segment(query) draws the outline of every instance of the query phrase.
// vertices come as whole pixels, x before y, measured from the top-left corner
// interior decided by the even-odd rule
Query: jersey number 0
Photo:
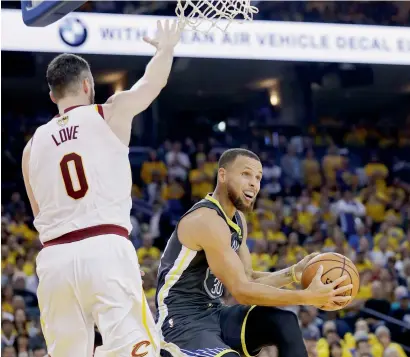
[[[82,160],[81,156],[75,153],[71,153],[65,155],[60,162],[60,167],[66,191],[68,196],[74,199],[79,199],[83,198],[86,194],[89,188],[86,177]],[[75,189],[69,168],[69,163],[74,162],[75,171],[78,180],[79,188]]]

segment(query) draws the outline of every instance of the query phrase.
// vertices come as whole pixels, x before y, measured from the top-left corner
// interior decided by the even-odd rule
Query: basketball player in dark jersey
[[[259,191],[262,174],[262,166],[257,154],[243,149],[232,149],[223,153],[219,162],[217,186],[214,192],[195,205],[182,217],[168,243],[161,260],[156,300],[157,306],[157,325],[160,329],[164,341],[161,347],[163,355],[201,357],[236,357],[240,353],[248,357],[256,355],[263,346],[277,345],[280,357],[306,357],[307,354],[296,315],[292,312],[276,308],[281,306],[296,305],[333,306],[338,303],[348,301],[350,296],[339,296],[350,289],[352,285],[336,288],[347,277],[342,277],[328,285],[321,284],[320,278],[323,271],[322,266],[307,290],[285,290],[279,288],[300,279],[303,268],[313,256],[308,256],[293,267],[274,273],[253,271],[249,251],[246,244],[247,228],[243,212],[251,211]],[[221,299],[225,287],[240,304],[232,306],[223,306]]]

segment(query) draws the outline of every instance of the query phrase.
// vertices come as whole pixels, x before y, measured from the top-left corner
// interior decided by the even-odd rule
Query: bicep
[[[242,262],[238,255],[232,249],[229,244],[227,246],[220,244],[207,244],[204,249],[208,264],[212,272],[227,288],[231,293],[241,284],[249,281]]]
[[[209,212],[200,209],[190,214],[181,221],[178,229],[178,233],[181,243],[191,249],[200,249],[204,251],[211,271],[227,288],[231,293],[242,283],[248,281],[243,265],[238,255],[231,247],[230,242],[230,231],[223,219],[218,216],[213,212]]]

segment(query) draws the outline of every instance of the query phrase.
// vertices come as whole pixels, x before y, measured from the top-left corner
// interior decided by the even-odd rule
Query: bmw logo
[[[75,47],[81,46],[85,42],[87,38],[87,29],[82,21],[76,18],[67,18],[63,20],[59,27],[59,32],[60,36],[64,43],[70,46]]]

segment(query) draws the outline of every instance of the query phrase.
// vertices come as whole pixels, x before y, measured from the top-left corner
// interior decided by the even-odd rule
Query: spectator
[[[14,347],[9,345],[2,348],[2,357],[17,357],[16,351]]]
[[[156,151],[152,149],[149,153],[149,160],[144,162],[141,169],[141,179],[146,185],[149,184],[153,181],[154,172],[157,177],[157,181],[161,181],[165,179],[167,175],[167,169],[164,162],[158,159]]]
[[[299,194],[302,181],[302,171],[301,162],[299,158],[297,157],[295,149],[292,145],[288,145],[287,153],[282,157],[281,164],[281,168],[283,172],[283,178],[285,186],[286,192],[292,196],[295,196]]]
[[[17,351],[17,357],[29,357],[31,356],[29,346],[29,337],[28,335],[24,333],[20,333],[17,338],[15,343],[15,347]]]
[[[339,219],[340,223],[343,233],[348,235],[352,235],[356,233],[356,226],[362,223],[359,218],[364,216],[366,212],[363,204],[358,200],[354,198],[352,192],[348,190],[346,190],[343,195],[343,198],[337,201],[334,205],[334,212],[335,216]]]
[[[406,354],[403,349],[400,345],[391,341],[390,330],[385,326],[380,326],[376,328],[375,334],[382,346],[384,350],[384,351],[388,350],[388,353],[392,353],[393,350],[397,353],[399,357],[406,357]]]
[[[309,357],[318,357],[317,341],[318,341],[316,334],[309,330],[305,330],[303,334],[303,337],[308,356]]]
[[[33,348],[33,357],[45,357],[47,354],[47,352],[45,348],[40,347],[37,347]]]
[[[316,158],[313,150],[309,149],[306,153],[306,157],[302,162],[303,171],[303,175],[306,186],[310,189],[316,189],[321,187],[322,181],[322,177],[320,163]]]
[[[313,336],[316,341],[320,338],[320,332],[318,328],[314,323],[313,317],[308,309],[302,307],[299,311],[299,316],[300,325],[302,333],[303,336],[308,335]]]
[[[364,306],[368,309],[374,310],[380,314],[388,315],[390,311],[390,304],[387,298],[386,299],[386,294],[380,281],[374,281],[372,284],[372,297],[365,302]],[[364,315],[371,317],[367,317],[375,322],[375,319],[370,315]]]
[[[181,143],[176,141],[173,145],[172,150],[166,154],[166,163],[168,167],[169,173],[170,178],[180,178],[183,182],[187,178],[188,170],[190,169],[191,165],[189,158],[187,154],[181,151]]]
[[[269,157],[267,152],[262,152],[260,156],[261,161],[263,165],[263,171],[262,184],[265,190],[270,196],[275,197],[281,193],[282,188],[280,182],[282,171],[280,167],[276,165],[273,159]]]
[[[331,145],[328,149],[327,155],[325,155],[322,162],[322,166],[324,173],[325,178],[327,183],[330,188],[336,186],[336,172],[341,168],[342,164],[342,160],[343,160],[338,151],[338,149],[335,145]]]
[[[153,239],[150,233],[149,234],[148,232],[143,234],[143,245],[137,251],[137,253],[138,259],[141,265],[144,265],[145,260],[147,259],[155,261],[159,259],[160,255],[160,253],[159,249],[153,246]]]
[[[386,183],[385,181],[389,173],[388,168],[381,162],[376,154],[373,154],[370,161],[364,168],[366,174],[370,183],[374,183],[378,192],[384,192],[386,188]]]
[[[372,350],[369,341],[369,337],[366,331],[357,331],[354,335],[355,342],[356,348],[356,355],[357,357],[361,357],[365,355],[370,355],[372,354]]]
[[[197,168],[190,171],[189,178],[191,185],[192,192],[191,190],[192,199],[194,202],[203,199],[207,194],[212,192],[214,187],[213,183],[214,175],[210,175],[210,172],[205,169],[205,161],[206,157],[199,154],[196,158],[197,162],[196,163]]]
[[[1,347],[4,354],[4,348],[7,346],[14,346],[15,341],[17,336],[17,334],[14,330],[14,325],[12,321],[7,319],[2,319],[2,327],[1,325],[2,331],[2,342]]]

